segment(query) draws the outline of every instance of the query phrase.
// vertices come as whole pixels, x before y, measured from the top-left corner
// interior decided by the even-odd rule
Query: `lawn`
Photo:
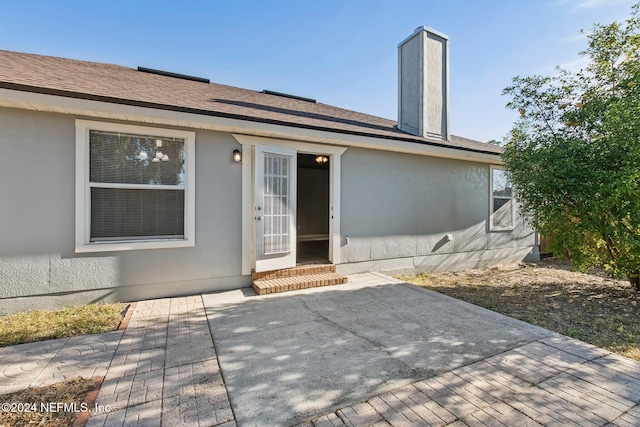
[[[570,263],[562,260],[550,259],[537,264],[516,264],[483,268],[457,272],[426,273],[410,276],[399,276],[400,279],[486,308],[583,341],[636,360],[640,360],[640,292],[633,289],[628,282],[610,279],[602,272],[597,271],[587,275],[572,270]]]
[[[107,332],[117,329],[123,317],[127,305],[122,303],[106,304],[99,303],[67,308],[54,311],[36,310],[4,316],[0,316],[0,347],[43,340]]]
[[[44,340],[107,332],[117,330],[129,305],[121,303],[107,304],[98,303],[66,308],[54,311],[36,310],[4,316],[0,316],[0,347]],[[44,387],[29,388],[19,392],[0,395],[0,401],[11,406],[0,411],[0,427],[24,425],[45,426],[70,426],[80,413],[92,409],[91,404],[84,403],[89,393],[100,388],[101,378],[77,378]],[[66,402],[67,406],[48,408],[49,404],[64,405]]]

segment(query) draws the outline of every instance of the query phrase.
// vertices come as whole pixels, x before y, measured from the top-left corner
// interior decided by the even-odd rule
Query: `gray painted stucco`
[[[365,271],[392,271],[396,272],[450,270],[474,267],[499,262],[522,260],[530,253],[534,244],[534,233],[518,214],[515,229],[508,231],[488,231],[489,207],[489,165],[464,161],[443,159],[388,152],[351,148],[343,155],[341,229],[343,238],[339,271],[350,273]],[[454,237],[450,242],[446,237],[447,233]]]
[[[231,162],[231,152],[239,146],[230,134],[208,131],[198,131],[196,137],[196,246],[189,248],[143,250],[84,254],[76,254],[74,248],[75,220],[74,216],[75,194],[75,117],[64,115],[0,108],[0,145],[3,149],[0,164],[3,184],[0,188],[0,285],[0,312],[8,312],[37,307],[47,308],[65,303],[85,302],[95,300],[129,300],[235,288],[249,285],[249,277],[241,277],[241,165]]]
[[[0,219],[0,314],[34,308],[50,308],[101,300],[124,301],[247,287],[251,278],[242,275],[242,201],[241,165],[231,161],[231,152],[240,146],[229,133],[196,130],[196,247],[75,254],[75,116],[0,108],[0,145],[4,152],[0,159]],[[341,258],[334,260],[341,272],[378,271],[412,272],[443,269],[452,270],[521,259],[531,252],[533,233],[520,218],[514,231],[489,232],[487,225],[489,213],[489,165],[471,162],[351,147],[342,156],[341,179]],[[453,241],[444,241],[445,234],[453,235]]]

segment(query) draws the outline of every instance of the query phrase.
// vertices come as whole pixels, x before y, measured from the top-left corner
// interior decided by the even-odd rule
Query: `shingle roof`
[[[498,154],[502,151],[500,147],[452,135],[448,142],[436,142],[402,132],[396,126],[395,121],[324,104],[289,98],[220,84],[199,82],[153,74],[123,66],[0,50],[0,88],[61,95],[75,98],[99,100],[121,104],[145,106],[160,109],[193,112],[199,114],[225,117],[351,134],[369,136],[441,146],[470,151]]]

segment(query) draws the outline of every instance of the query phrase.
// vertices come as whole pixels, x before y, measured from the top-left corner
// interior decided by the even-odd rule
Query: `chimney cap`
[[[446,40],[449,41],[449,37],[445,34],[436,30],[431,27],[427,25],[423,26],[420,26],[416,28],[412,34],[403,40],[398,44],[398,47],[402,46],[405,43],[409,40],[413,38],[415,35],[424,31],[433,34]]]

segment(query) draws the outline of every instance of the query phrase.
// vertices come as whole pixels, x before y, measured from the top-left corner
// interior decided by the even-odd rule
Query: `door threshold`
[[[320,259],[316,260],[302,261],[296,263],[296,266],[301,266],[320,265],[324,265],[331,264],[331,262],[327,259],[323,259],[321,260]]]

